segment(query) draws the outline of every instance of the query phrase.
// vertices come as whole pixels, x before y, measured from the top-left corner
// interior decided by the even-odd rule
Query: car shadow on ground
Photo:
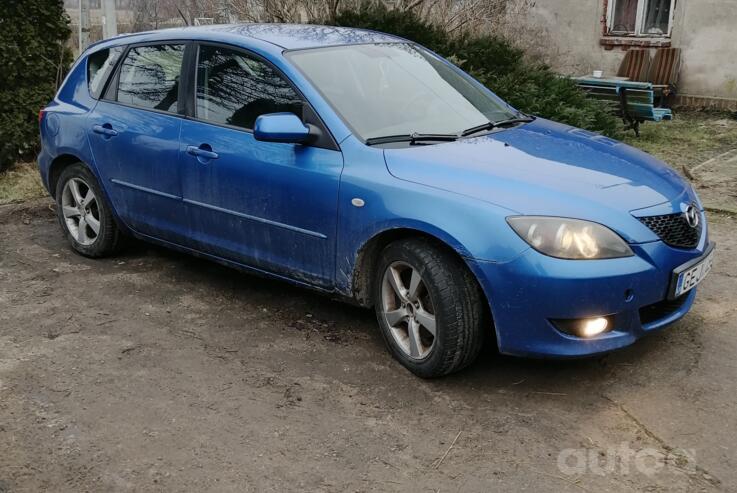
[[[307,313],[312,317],[330,323],[333,338],[340,339],[341,327],[347,327],[349,331],[362,333],[360,338],[343,338],[342,345],[361,344],[370,346],[367,350],[375,355],[376,359],[390,359],[379,331],[373,310],[359,307],[336,299],[332,296],[216,263],[212,261],[158,246],[131,240],[123,252],[113,261],[134,263],[143,261],[146,266],[162,265],[167,273],[166,278],[175,283],[190,282],[204,287],[215,296],[222,295],[231,300],[246,299],[273,312],[282,312],[285,320],[297,318]],[[431,381],[432,385],[448,389],[460,384],[489,392],[511,388],[527,389],[536,393],[554,395],[580,391],[581,383],[588,385],[608,380],[617,367],[634,365],[638,360],[648,359],[649,355],[671,350],[662,332],[656,332],[640,340],[632,346],[612,353],[577,359],[536,359],[503,355],[499,354],[493,341],[488,340],[475,363],[461,372]],[[414,378],[396,363],[391,361],[408,378]],[[281,331],[274,331],[273,337],[280,337]],[[242,309],[235,305],[231,309]]]
[[[155,283],[157,292],[169,292],[170,296],[155,296],[147,302],[165,304],[184,294],[192,293],[205,299],[214,307],[203,315],[207,318],[218,310],[231,312],[246,319],[258,306],[276,315],[261,331],[261,336],[276,342],[282,335],[285,327],[301,330],[300,323],[306,316],[319,322],[310,324],[308,328],[321,335],[325,345],[336,343],[347,353],[360,349],[371,357],[372,361],[392,366],[393,374],[415,379],[389,356],[378,328],[373,310],[338,301],[334,297],[291,284],[221,265],[213,261],[129,238],[124,249],[115,256],[100,260],[88,259],[75,254],[66,246],[50,207],[29,209],[21,214],[24,224],[43,223],[43,227],[31,229],[30,240],[45,250],[65,251],[64,258],[71,263],[83,264],[100,273],[124,272],[138,275]],[[461,372],[428,382],[432,386],[452,392],[453,387],[470,387],[482,392],[492,392],[511,388],[533,392],[559,394],[580,391],[581,386],[601,383],[612,379],[617,369],[628,366],[636,368],[657,355],[667,354],[674,359],[688,357],[682,352],[691,350],[687,345],[670,343],[668,334],[679,329],[680,321],[671,330],[653,333],[629,347],[613,353],[580,359],[533,359],[498,355],[494,342],[487,342],[476,362]],[[340,352],[329,351],[330,357],[340,358]]]

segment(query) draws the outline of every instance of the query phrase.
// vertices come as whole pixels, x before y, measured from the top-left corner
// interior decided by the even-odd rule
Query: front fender
[[[339,292],[349,294],[353,292],[352,283],[360,252],[376,237],[398,229],[408,230],[436,238],[467,259],[476,259],[491,262],[505,262],[515,258],[530,247],[506,224],[506,217],[514,213],[497,205],[451,192],[399,179],[391,175],[386,168],[381,150],[365,146],[350,137],[342,145],[346,163],[341,180],[338,211],[338,227],[336,273],[336,287]]]

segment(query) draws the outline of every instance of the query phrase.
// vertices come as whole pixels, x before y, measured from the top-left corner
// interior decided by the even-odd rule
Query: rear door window
[[[96,99],[100,98],[106,82],[123,51],[124,47],[115,47],[108,49],[104,49],[91,54],[87,60],[87,67],[88,87],[91,96]]]
[[[181,44],[162,44],[150,46],[140,46],[131,48],[122,63],[120,71],[117,95],[118,102],[143,108],[176,113],[177,109],[180,76],[185,45]]]
[[[302,100],[282,75],[275,69],[264,62],[238,51],[214,46],[202,45],[200,49],[198,58],[196,88],[196,117],[201,120],[248,129],[252,129],[257,117],[263,114],[281,112],[290,112],[302,117]]]

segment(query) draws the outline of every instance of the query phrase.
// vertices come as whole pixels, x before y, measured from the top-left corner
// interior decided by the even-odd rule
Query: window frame
[[[142,111],[148,111],[164,115],[176,117],[185,117],[185,104],[183,100],[186,96],[185,77],[187,73],[188,52],[192,49],[193,41],[185,39],[172,39],[133,43],[126,45],[123,53],[117,62],[115,70],[109,79],[100,99],[99,100]],[[179,77],[180,81],[178,92],[177,111],[173,112],[144,107],[118,101],[119,81],[123,63],[126,59],[132,49],[142,47],[159,46],[161,45],[182,45],[184,48]]]
[[[652,38],[671,38],[674,21],[674,16],[677,4],[677,0],[670,0],[670,8],[668,26],[667,32],[662,34],[655,34],[643,32],[646,19],[646,9],[647,3],[651,0],[638,0],[634,32],[618,31],[613,31],[616,5],[620,0],[605,0],[606,6],[606,36],[621,37]]]
[[[124,49],[105,85],[99,100],[104,102],[142,111],[146,111],[220,127],[252,134],[254,130],[225,124],[220,124],[195,117],[196,89],[196,74],[200,45],[206,45],[226,48],[249,56],[267,65],[281,76],[289,85],[303,102],[303,113],[301,117],[303,122],[316,128],[318,132],[317,140],[301,145],[339,151],[340,147],[330,130],[313,106],[294,82],[280,69],[272,62],[261,55],[241,46],[215,41],[175,38],[170,39],[114,45],[108,48],[120,46]],[[118,101],[117,97],[121,68],[131,49],[144,46],[172,45],[170,44],[184,44],[184,51],[182,63],[180,70],[180,83],[176,113],[132,105]]]
[[[296,88],[294,84],[289,80],[283,72],[266,61],[259,57],[251,55],[247,50],[240,49],[235,49],[226,45],[219,45],[219,43],[202,42],[198,42],[194,61],[194,70],[192,74],[192,119],[198,121],[229,128],[247,131],[249,133],[253,133],[254,129],[230,124],[217,122],[203,118],[197,116],[197,92],[198,88],[197,73],[200,59],[201,49],[204,46],[219,48],[229,50],[236,54],[244,55],[266,65],[284,80],[301,102],[303,107],[302,111],[304,114],[304,106],[306,99]],[[304,115],[296,115],[302,119]]]
[[[87,82],[88,93],[93,100],[98,101],[104,99],[107,92],[108,86],[114,78],[117,70],[117,68],[127,51],[127,47],[124,45],[114,45],[96,50],[85,56],[85,75]],[[112,66],[104,80],[102,81],[102,85],[98,95],[94,95],[90,86],[91,83],[89,65],[91,57],[105,51],[109,52],[115,49],[122,49],[120,54]]]
[[[196,116],[197,78],[197,71],[201,46],[208,46],[226,49],[242,54],[266,65],[284,80],[302,102],[302,115],[296,115],[305,123],[318,128],[319,134],[317,140],[303,145],[310,147],[316,147],[339,151],[340,148],[329,129],[312,105],[295,83],[279,68],[265,57],[245,47],[216,41],[200,40],[193,40],[189,59],[185,58],[187,74],[180,80],[186,80],[186,93],[184,118],[204,124],[215,126],[252,134],[255,130],[229,124],[210,121]]]

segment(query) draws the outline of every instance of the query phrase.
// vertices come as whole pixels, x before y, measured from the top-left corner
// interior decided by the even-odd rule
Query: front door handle
[[[107,123],[103,125],[93,125],[93,132],[109,137],[113,137],[118,135],[118,131],[113,129],[111,124]]]
[[[187,153],[194,156],[208,160],[217,159],[219,157],[218,153],[212,151],[212,148],[207,144],[203,144],[199,147],[193,146],[187,146]]]

